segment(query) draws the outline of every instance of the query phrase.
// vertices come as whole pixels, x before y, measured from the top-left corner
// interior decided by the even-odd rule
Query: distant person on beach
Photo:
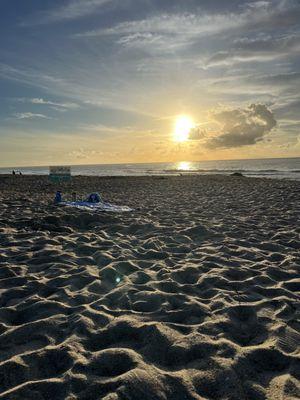
[[[16,173],[14,169],[12,172],[12,175],[16,175]]]

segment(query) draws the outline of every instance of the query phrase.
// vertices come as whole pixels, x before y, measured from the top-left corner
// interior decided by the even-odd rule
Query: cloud
[[[224,148],[230,148],[253,145],[262,140],[276,125],[276,121],[272,112],[263,104],[251,104],[248,108],[240,109],[226,110],[212,113],[212,117],[221,127],[222,134],[208,139],[205,144],[209,149]]]
[[[47,105],[69,109],[74,109],[79,108],[79,105],[75,103],[64,103],[54,102],[42,99],[43,98],[34,98],[30,99],[23,99],[21,100],[27,101],[33,104],[43,105]]]
[[[40,25],[45,24],[77,19],[83,17],[90,15],[98,11],[98,9],[107,4],[112,2],[114,0],[70,0],[60,7],[39,14],[32,19],[28,21],[23,21],[22,26]]]
[[[152,32],[135,32],[127,35],[122,35],[116,42],[123,47],[130,48],[137,48],[143,49],[147,48],[149,50],[154,50],[155,52],[159,51],[164,48],[168,47],[168,49],[172,51],[173,49],[182,45],[182,43],[178,41],[172,43],[168,38],[166,39],[163,35]]]
[[[269,36],[253,39],[247,37],[236,40],[231,48],[225,51],[223,50],[215,53],[206,61],[205,66],[232,65],[239,62],[248,62],[254,61],[263,62],[297,54],[300,52],[300,34],[292,34],[290,35],[284,35],[280,37],[273,37]]]
[[[138,47],[145,51],[148,49],[152,50],[156,48],[166,50],[188,46],[197,45],[198,39],[211,35],[215,35],[223,32],[230,33],[243,33],[257,31],[263,32],[273,30],[280,33],[281,28],[288,26],[290,28],[298,23],[300,15],[300,8],[296,1],[292,0],[277,0],[275,1],[260,1],[247,3],[233,12],[213,13],[208,13],[198,7],[196,12],[176,13],[162,13],[149,15],[147,18],[124,21],[107,28],[100,28],[78,33],[73,36],[78,37],[116,36],[116,42],[124,47]]]
[[[258,13],[262,16],[255,21],[249,21],[249,26],[250,30],[255,31],[259,28],[263,31],[272,30],[278,31],[282,29],[289,28],[290,30],[293,26],[298,27],[299,23],[300,13],[300,5],[298,0],[272,0],[274,1],[264,2],[269,4],[257,8]],[[263,3],[261,2],[255,2],[258,3]]]
[[[51,119],[51,117],[49,117],[43,114],[38,113],[26,112],[24,113],[17,113],[14,115],[16,118],[17,119],[37,119]]]
[[[296,120],[299,125],[300,121],[300,117],[299,115],[300,105],[300,95],[295,95],[297,96],[291,96],[290,98],[282,99],[276,103],[275,103],[273,107],[276,111],[276,115],[281,119],[288,120],[290,120],[293,124]]]
[[[110,80],[103,78],[101,88],[98,83],[99,79],[98,73],[93,75],[91,71],[92,79],[87,83],[85,82],[86,74],[86,69],[80,70],[73,76],[63,77],[54,76],[49,73],[36,69],[23,67],[19,68],[0,62],[0,78],[16,81],[44,90],[51,95],[62,97],[68,97],[84,104],[101,108],[104,110],[112,110],[119,111],[130,114],[134,114],[152,118],[154,115],[137,107],[138,103],[128,104],[128,95],[127,91],[125,97],[120,99],[112,98],[112,91],[107,89],[107,95],[103,97],[104,87]],[[66,69],[64,65],[61,75],[65,74]],[[71,103],[60,103],[65,105],[78,104],[73,102]],[[25,99],[19,99],[19,101],[25,101]],[[36,102],[44,101],[39,99]],[[114,79],[117,77],[114,74]],[[98,100],[102,97],[101,101]],[[100,89],[102,93],[100,94]]]
[[[248,2],[245,7],[251,9],[258,9],[265,8],[269,7],[270,3],[270,1],[255,1],[253,2]]]
[[[235,69],[231,69],[221,77],[207,79],[205,83],[209,87],[210,93],[214,93],[219,96],[230,98],[239,101],[252,101],[261,102],[265,104],[270,103],[281,103],[287,100],[292,96],[299,96],[300,72],[291,71],[290,65],[283,64],[282,66],[274,62],[272,65],[268,65],[263,69],[258,68],[257,64],[252,66],[248,70],[244,67],[239,70]],[[274,72],[264,73],[265,70]],[[238,71],[242,71],[241,75]]]
[[[177,41],[179,37],[180,42],[186,42],[186,40],[209,34],[214,33],[240,25],[242,21],[240,17],[233,18],[233,14],[199,14],[188,13],[178,14],[166,14],[153,15],[143,20],[126,21],[109,28],[98,29],[76,34],[77,37],[92,37],[108,35],[118,35],[122,36],[121,43],[125,45],[134,41],[141,40],[142,43],[146,40],[152,42],[156,38],[164,35],[170,40],[174,40],[174,34]]]
[[[197,127],[192,128],[190,132],[189,133],[189,140],[200,140],[206,137],[207,133],[206,130],[205,130],[199,126],[195,126]]]
[[[282,73],[278,74],[266,75],[260,77],[256,79],[257,83],[262,84],[270,85],[283,86],[289,86],[291,85],[295,87],[296,85],[296,89],[298,89],[297,87],[300,82],[300,72],[289,72],[287,73]]]
[[[94,150],[89,149],[79,148],[68,153],[67,156],[72,159],[87,159],[91,157],[92,156],[104,154],[102,152]]]
[[[0,62],[0,77],[7,79],[12,80],[30,85],[39,87],[46,90],[52,90],[58,86],[61,90],[66,92],[71,86],[68,81],[60,77],[56,77],[47,73],[45,73],[38,69],[30,68],[26,68],[23,66],[19,68]]]
[[[175,13],[162,13],[150,15],[146,18],[126,21],[121,22],[107,28],[100,28],[78,33],[72,36],[75,38],[109,37],[122,47],[130,49],[135,48],[142,50],[144,52],[172,52],[176,50],[191,46],[201,38],[240,28],[247,23],[248,15],[249,12],[235,13],[215,13],[209,14],[197,9],[197,12]],[[251,13],[256,14],[256,11]]]

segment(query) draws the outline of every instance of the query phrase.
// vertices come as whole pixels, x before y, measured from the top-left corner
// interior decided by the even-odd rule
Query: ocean
[[[262,177],[284,179],[300,180],[300,157],[298,158],[284,158],[262,159],[234,160],[189,162],[187,161],[178,162],[158,163],[107,164],[87,165],[71,165],[72,175],[114,176],[142,176],[161,175],[196,174],[223,174],[228,175],[235,172],[239,172],[248,177]],[[26,167],[0,168],[0,174],[10,174],[13,169],[20,171],[24,174],[31,174],[44,175],[49,173],[49,166],[41,166],[39,167]]]

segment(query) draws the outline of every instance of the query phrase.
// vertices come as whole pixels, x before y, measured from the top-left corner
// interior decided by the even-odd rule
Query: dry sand
[[[98,191],[109,201],[135,208],[135,212],[120,214],[99,214],[49,205],[56,188],[49,184],[46,177],[1,177],[0,181],[1,198],[0,221],[0,399],[69,399],[141,400],[160,399],[295,400],[300,398],[300,361],[299,352],[300,334],[299,311],[300,228],[299,224],[300,184],[296,182],[216,176],[151,178],[112,178],[78,177],[62,191],[83,193]]]

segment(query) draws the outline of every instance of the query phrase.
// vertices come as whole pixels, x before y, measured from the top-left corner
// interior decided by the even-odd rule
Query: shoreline
[[[85,178],[108,179],[136,179],[140,178],[151,179],[159,179],[178,178],[191,177],[200,178],[204,177],[213,178],[220,177],[225,179],[230,178],[239,178],[238,176],[234,176],[234,173],[225,174],[217,173],[182,173],[178,172],[173,174],[164,174],[132,175],[89,175],[85,174],[71,175],[72,179]],[[264,175],[264,176],[247,175],[242,173],[242,175],[240,178],[249,179],[260,179],[264,180],[293,182],[298,183],[300,182],[300,178],[277,176]],[[15,175],[16,179],[20,179],[23,177],[27,177],[45,179],[49,179],[49,174],[23,174],[21,175]],[[13,176],[12,174],[0,174],[0,180],[4,180]]]
[[[241,172],[242,176],[235,175],[235,172],[231,172],[227,174],[219,173],[198,173],[180,172],[180,171],[173,174],[168,174],[160,173],[162,174],[134,175],[91,175],[81,174],[71,175],[72,179],[84,178],[107,179],[134,179],[143,178],[148,179],[177,178],[191,177],[200,178],[204,177],[219,178],[234,178],[253,179],[266,180],[283,181],[299,183],[299,180],[285,177],[282,178],[269,176],[259,176],[247,175]],[[0,178],[10,178],[21,179],[25,177],[34,178],[48,179],[50,183],[49,174],[27,174],[17,175],[19,174],[14,175],[6,173],[0,173]]]

